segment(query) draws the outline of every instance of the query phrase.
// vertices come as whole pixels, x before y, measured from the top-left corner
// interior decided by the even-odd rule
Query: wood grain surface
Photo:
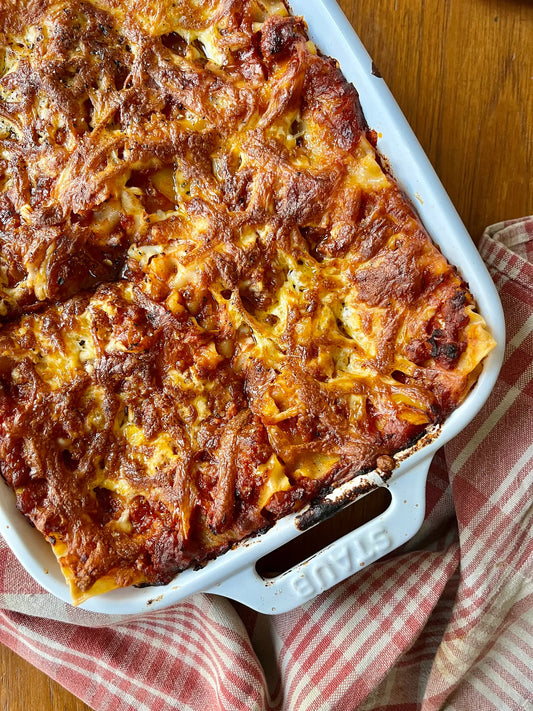
[[[477,242],[486,224],[533,213],[533,2],[513,0],[367,0],[339,0],[341,5],[393,93],[433,164],[472,237]],[[90,708],[8,650],[0,646],[0,711],[84,711]],[[372,513],[372,505],[343,522],[343,526],[355,526],[360,515],[366,518]]]

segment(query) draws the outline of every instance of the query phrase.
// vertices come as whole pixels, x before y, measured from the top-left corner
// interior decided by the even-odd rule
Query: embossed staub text
[[[393,541],[389,533],[384,529],[378,529],[366,534],[362,534],[344,543],[338,542],[328,551],[323,552],[300,568],[291,581],[293,588],[297,595],[303,599],[308,599],[324,590],[341,581],[367,564],[387,553],[393,547]]]

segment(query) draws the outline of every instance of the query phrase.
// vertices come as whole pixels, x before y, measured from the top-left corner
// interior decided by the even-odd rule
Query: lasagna
[[[0,0],[0,474],[15,493],[18,508],[52,545],[76,603],[119,586],[166,584],[187,567],[200,565],[342,482],[374,468],[386,478],[396,466],[395,456],[441,422],[465,399],[494,343],[464,281],[433,244],[376,149],[377,136],[366,124],[355,88],[345,80],[336,62],[320,53],[308,37],[305,22],[279,0]]]

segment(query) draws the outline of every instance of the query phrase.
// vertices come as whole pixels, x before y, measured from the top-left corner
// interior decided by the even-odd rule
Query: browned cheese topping
[[[327,487],[377,467],[388,476],[395,465],[393,456],[447,416],[466,397],[493,342],[464,282],[431,242],[416,215],[375,152],[376,134],[367,128],[354,87],[347,83],[335,61],[322,55],[308,39],[305,24],[277,0],[90,0],[0,0],[0,473],[16,493],[18,507],[51,542],[77,602],[115,587],[169,582],[181,569],[202,563],[316,496]]]

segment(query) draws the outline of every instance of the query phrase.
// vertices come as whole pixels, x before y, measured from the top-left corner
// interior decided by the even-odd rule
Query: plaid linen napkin
[[[166,610],[129,620],[110,619],[71,608],[45,592],[26,574],[0,538],[0,641],[52,677],[98,711],[236,710],[346,711],[351,710],[517,709],[533,708],[533,550],[531,497],[533,472],[533,217],[497,224],[487,229],[479,246],[500,293],[506,315],[508,332],[505,364],[493,394],[473,423],[438,453],[432,465],[427,488],[427,516],[421,531],[407,546],[293,612],[272,617],[262,616],[217,596],[199,595]]]

